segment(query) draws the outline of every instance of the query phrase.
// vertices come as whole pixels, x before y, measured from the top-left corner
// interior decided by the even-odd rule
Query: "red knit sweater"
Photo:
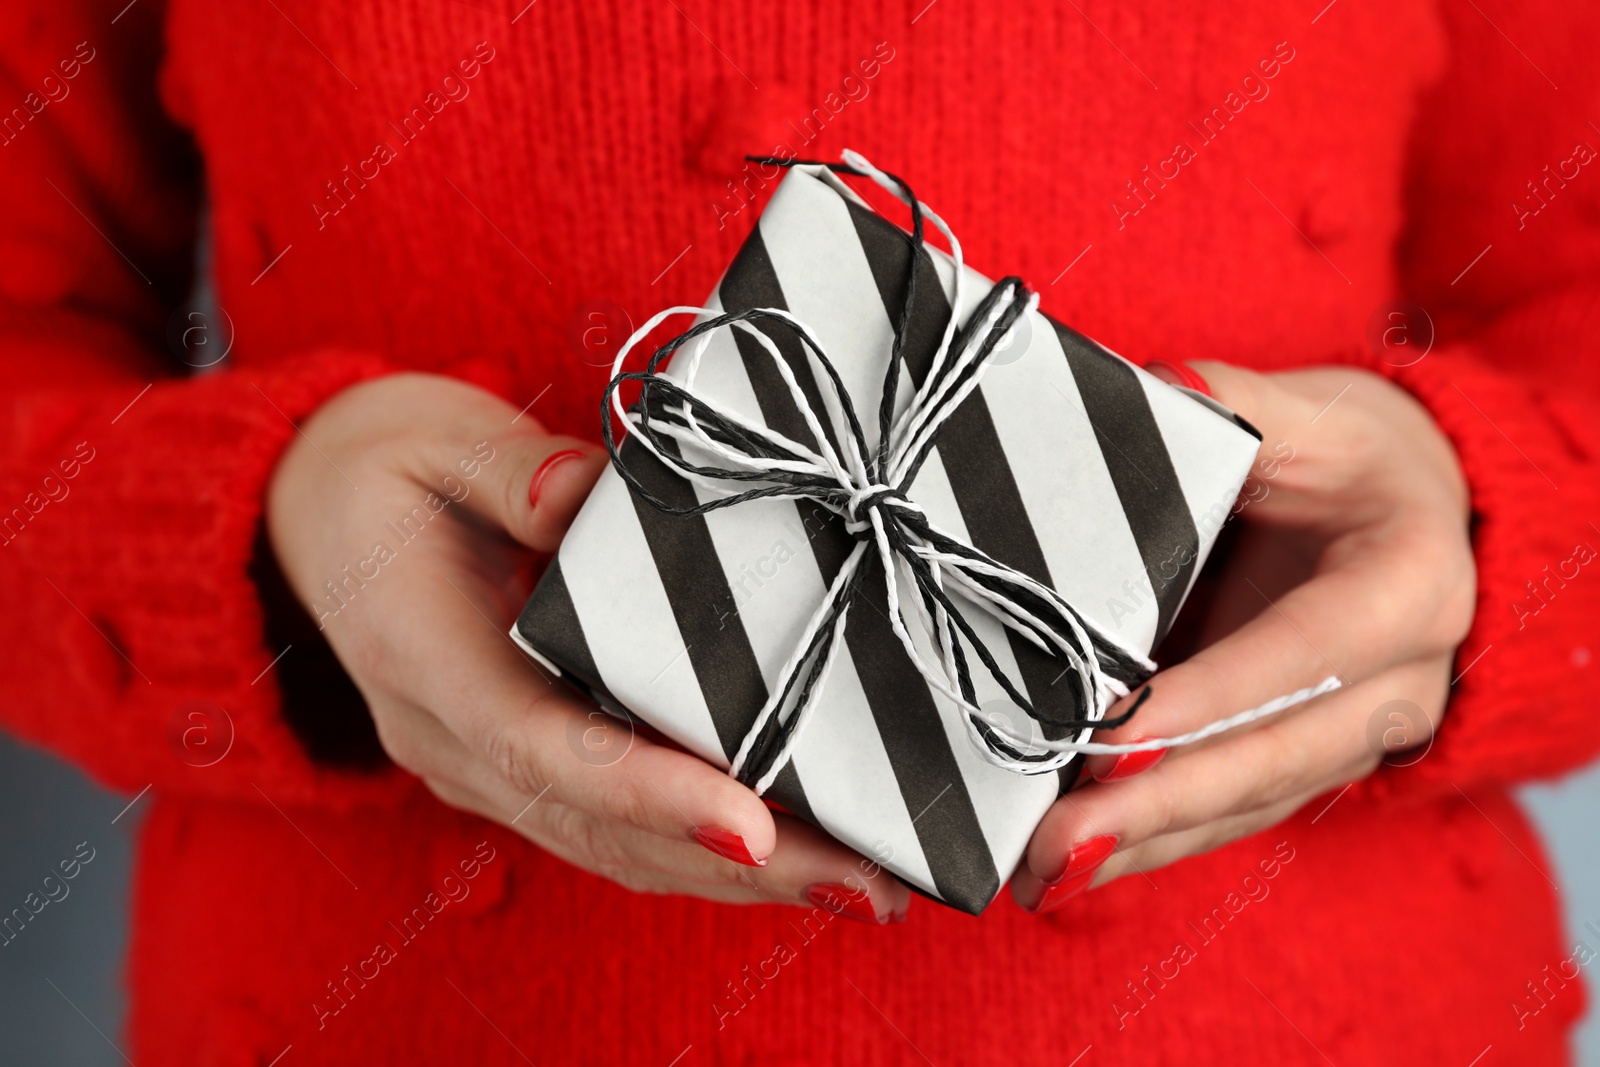
[[[815,0],[795,3],[470,0],[430,3],[21,0],[0,13],[0,664],[5,725],[142,799],[128,1052],[141,1065],[277,1063],[1105,1063],[1440,1063],[1556,1061],[1585,994],[1574,981],[1541,851],[1504,787],[1581,764],[1600,747],[1594,701],[1600,580],[1588,562],[1598,545],[1600,198],[1596,14],[1557,2],[1284,2],[993,4],[975,0]],[[1376,364],[1421,398],[1456,445],[1473,488],[1481,598],[1442,735],[1420,764],[1385,771],[1265,834],[1085,896],[1042,920],[1003,899],[978,920],[922,903],[905,926],[802,925],[799,910],[634,896],[435,801],[411,778],[372,760],[372,733],[324,648],[286,621],[259,538],[264,487],[298,420],[352,381],[407,367],[470,377],[562,431],[592,436],[603,377],[568,341],[581,305],[611,300],[634,318],[708,293],[766,195],[739,157],[781,145],[818,157],[852,146],[908,177],[957,229],[975,267],[1030,278],[1051,313],[1136,359],[1206,357],[1269,368],[1338,360]],[[1399,370],[1375,360],[1366,337],[1384,302],[1404,295],[1428,309],[1439,339],[1421,362]],[[211,355],[183,310],[202,219],[233,347],[221,370],[185,372]],[[211,766],[184,729],[229,731],[190,702],[225,708],[232,747]]]

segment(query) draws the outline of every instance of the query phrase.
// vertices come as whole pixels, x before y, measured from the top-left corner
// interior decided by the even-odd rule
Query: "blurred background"
[[[65,1064],[112,1067],[128,1062],[118,1047],[126,997],[120,979],[127,945],[132,845],[147,797],[122,796],[102,790],[69,765],[0,733],[0,810],[8,814],[0,830],[0,907],[6,913],[40,888],[42,878],[83,841],[95,848],[94,858],[71,883],[68,897],[47,906],[18,937],[0,949],[0,1064]],[[1595,848],[1594,812],[1600,811],[1600,767],[1600,762],[1564,779],[1522,789],[1519,799],[1540,831],[1563,892],[1569,945],[1577,940],[1585,922],[1600,924],[1600,851]],[[1592,1004],[1574,1040],[1577,1063],[1600,1067],[1600,1018]]]

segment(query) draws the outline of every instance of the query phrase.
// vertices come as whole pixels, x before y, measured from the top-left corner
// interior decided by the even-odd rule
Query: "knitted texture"
[[[1594,14],[1558,3],[1496,4],[1074,4],[835,0],[800,3],[242,3],[18,0],[0,20],[0,665],[0,722],[131,794],[151,784],[136,882],[128,1053],[143,1063],[337,1063],[1074,1063],[1338,1063],[1469,1064],[1491,1043],[1503,1062],[1557,1062],[1585,991],[1558,977],[1572,955],[1539,847],[1504,786],[1578,766],[1600,748],[1593,698],[1600,581],[1580,546],[1600,547],[1600,361],[1600,214]],[[1223,359],[1264,369],[1348,362],[1388,374],[1423,401],[1456,446],[1472,488],[1480,603],[1443,730],[1426,758],[1320,800],[1274,831],[1082,897],[1040,920],[1002,900],[977,920],[919,902],[907,925],[866,930],[805,912],[636,896],[568,867],[499,828],[445,808],[398,770],[323,756],[321,692],[299,696],[291,675],[328,654],[312,637],[285,639],[260,541],[263,491],[298,422],[348,384],[401,368],[457,375],[493,390],[553,430],[595,438],[606,356],[580,344],[600,302],[633,318],[706,296],[774,186],[742,163],[745,151],[831,158],[847,146],[902,175],[955,227],[975,268],[1029,278],[1050,313],[1134,359]],[[222,367],[198,373],[182,328],[202,218],[233,347]],[[1425,306],[1439,337],[1426,357],[1369,346],[1370,325],[1401,295]],[[182,738],[197,700],[226,710],[233,747],[208,766]]]

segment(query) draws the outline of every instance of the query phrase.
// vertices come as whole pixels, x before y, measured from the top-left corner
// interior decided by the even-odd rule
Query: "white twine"
[[[963,696],[963,669],[957,652],[964,636],[936,598],[931,616],[921,595],[902,596],[902,584],[918,589],[910,564],[892,549],[885,525],[891,512],[922,515],[922,509],[895,491],[949,415],[976,389],[988,365],[988,355],[963,379],[986,348],[984,342],[1019,297],[995,302],[946,372],[960,313],[964,268],[960,243],[941,217],[917,200],[922,216],[947,237],[953,268],[947,295],[952,311],[924,382],[890,425],[886,474],[878,481],[869,472],[870,457],[849,446],[836,451],[788,363],[772,339],[749,320],[724,324],[744,331],[771,360],[817,445],[812,449],[696,393],[695,402],[742,432],[798,459],[775,459],[743,452],[711,437],[688,404],[666,410],[684,423],[653,420],[652,430],[738,470],[760,473],[782,471],[835,483],[845,492],[845,505],[819,499],[799,485],[764,498],[813,500],[835,512],[858,539],[819,607],[813,612],[732,761],[729,773],[738,778],[755,744],[775,714],[781,724],[798,715],[779,752],[752,788],[763,795],[790,760],[836,660],[851,605],[845,596],[871,545],[882,562],[890,626],[915,668],[932,688],[960,709],[969,739],[989,763],[1022,774],[1041,774],[1062,768],[1077,754],[1122,754],[1185,746],[1265,718],[1341,687],[1336,676],[1185,734],[1117,744],[1088,741],[1094,727],[1085,727],[1073,738],[1048,740],[985,719],[981,707]],[[1055,590],[978,552],[977,559],[945,551],[896,520],[910,551],[929,566],[933,588],[952,592],[1039,648],[1059,656],[1077,676],[1086,719],[1098,722],[1129,687],[1102,669],[1094,639],[1115,648],[1148,674],[1156,670],[1154,662],[1081,617]],[[620,376],[632,351],[667,318],[677,315],[719,316],[717,309],[678,305],[655,314],[628,338],[613,361],[613,378]],[[733,496],[728,480],[685,469],[684,459],[659,451],[649,434],[633,433],[638,444],[686,478],[722,497]],[[1053,621],[1038,618],[1015,599],[980,584],[974,576],[997,578],[1040,597],[1058,617]],[[709,331],[696,341],[671,375],[683,390],[691,392],[712,335]],[[846,150],[843,162],[911,205],[906,189],[857,153]],[[818,652],[812,647],[827,626],[821,665],[800,706],[779,710]],[[759,313],[790,325],[824,359],[826,350],[812,329],[784,309],[759,309]],[[824,412],[841,442],[852,442],[840,400]],[[933,652],[933,664],[918,649],[904,605],[908,601]],[[639,426],[644,416],[624,409],[620,391],[611,392],[611,407],[625,427]],[[1023,316],[1035,313],[1039,297],[1027,292]],[[1000,738],[1017,756],[997,748],[989,735]],[[935,536],[958,540],[930,525]]]

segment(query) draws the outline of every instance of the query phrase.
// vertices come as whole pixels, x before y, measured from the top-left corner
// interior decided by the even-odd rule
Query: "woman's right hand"
[[[635,735],[622,757],[596,759],[584,741],[603,720],[559,683],[545,678],[506,636],[527,592],[526,577],[533,552],[553,553],[605,463],[605,453],[582,441],[553,435],[497,397],[454,379],[405,373],[354,386],[330,400],[311,418],[280,461],[267,494],[267,529],[282,570],[366,700],[385,751],[446,803],[506,825],[566,861],[637,891],[688,894],[724,902],[818,905],[874,923],[905,916],[911,894],[894,877],[796,818],[771,812],[751,790],[694,756]]]

